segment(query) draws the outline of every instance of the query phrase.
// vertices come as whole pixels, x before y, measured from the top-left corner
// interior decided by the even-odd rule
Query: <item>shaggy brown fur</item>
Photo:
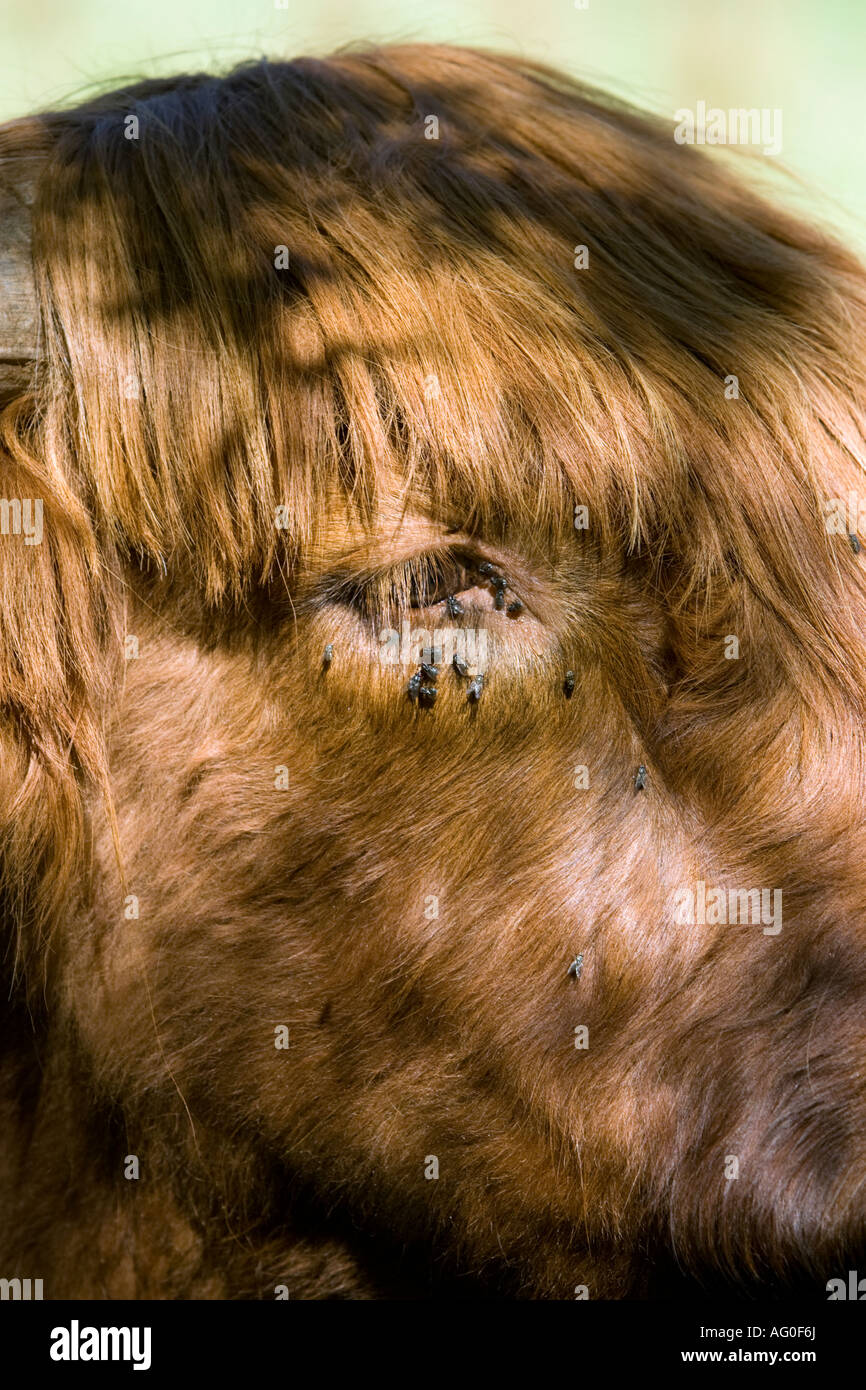
[[[0,1101],[0,1276],[43,1277],[46,1297],[232,1298],[429,1296],[656,1297],[676,1287],[814,1291],[864,1255],[866,884],[862,735],[866,687],[866,579],[850,540],[824,526],[825,501],[862,487],[866,280],[847,253],[743,188],[724,166],[673,142],[672,129],[522,60],[415,45],[150,83],[0,130],[0,168],[33,183],[33,255],[43,340],[37,378],[0,418],[3,497],[44,499],[43,543],[0,536],[0,793],[7,994]],[[381,664],[380,631],[407,618],[416,628],[483,627],[489,648],[481,699],[443,668],[432,709],[406,698],[412,666]],[[678,922],[678,893],[696,883],[782,890],[783,928]],[[506,576],[522,611],[500,610],[483,563]]]

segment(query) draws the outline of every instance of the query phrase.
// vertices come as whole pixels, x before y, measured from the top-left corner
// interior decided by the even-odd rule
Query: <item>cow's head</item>
[[[82,1258],[58,1262],[57,1292],[271,1294],[278,1282],[315,1296],[431,1285],[545,1297],[653,1293],[679,1274],[767,1289],[814,1287],[863,1249],[866,995],[863,724],[866,593],[848,495],[863,490],[864,276],[845,253],[760,200],[661,125],[527,64],[470,52],[411,47],[143,85],[1,131],[4,299],[0,657],[3,891],[15,1001],[9,1048],[30,1157],[66,1142]],[[33,1192],[22,1177],[21,1248],[38,1248]],[[155,1219],[170,1233],[171,1256],[151,1246]],[[43,1080],[20,1058],[35,1044]]]

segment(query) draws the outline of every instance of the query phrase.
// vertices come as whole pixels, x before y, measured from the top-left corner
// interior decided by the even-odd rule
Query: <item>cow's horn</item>
[[[38,318],[31,253],[31,227],[28,195],[32,186],[15,186],[0,174],[0,404],[27,389],[33,377],[38,356]]]

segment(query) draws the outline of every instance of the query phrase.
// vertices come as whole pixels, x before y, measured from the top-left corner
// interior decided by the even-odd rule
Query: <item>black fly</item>
[[[467,698],[470,702],[475,703],[480,700],[483,691],[484,679],[483,674],[479,674],[474,677],[469,686],[467,692]]]

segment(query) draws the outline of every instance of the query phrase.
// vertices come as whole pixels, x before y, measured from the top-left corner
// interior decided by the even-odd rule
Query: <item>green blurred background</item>
[[[219,68],[246,56],[322,54],[337,46],[361,40],[434,40],[495,47],[550,62],[667,115],[703,100],[710,106],[782,109],[783,150],[780,161],[749,159],[749,165],[782,163],[797,176],[797,187],[784,194],[813,216],[836,226],[845,238],[866,254],[866,125],[862,110],[866,70],[866,0],[599,0],[317,0],[287,0],[287,8],[277,8],[274,0],[0,0],[0,120],[60,102],[97,84],[182,69]]]

